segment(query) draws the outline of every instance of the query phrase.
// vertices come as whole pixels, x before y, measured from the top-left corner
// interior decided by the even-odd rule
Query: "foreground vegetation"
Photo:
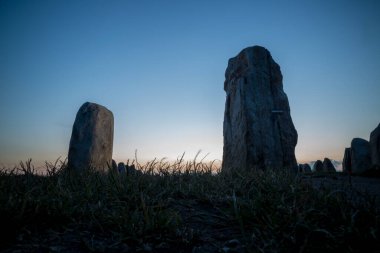
[[[262,171],[219,173],[212,173],[212,165],[194,161],[188,163],[180,159],[172,164],[162,161],[153,161],[143,166],[136,164],[143,173],[119,174],[113,170],[105,174],[91,170],[78,174],[67,169],[65,163],[47,164],[47,175],[38,175],[29,161],[11,171],[3,169],[0,173],[0,229],[1,234],[0,251],[7,252],[274,252],[363,252],[380,251],[380,213],[375,201],[365,194],[354,201],[346,191],[334,191],[327,188],[315,189],[304,177],[291,175],[280,171]]]

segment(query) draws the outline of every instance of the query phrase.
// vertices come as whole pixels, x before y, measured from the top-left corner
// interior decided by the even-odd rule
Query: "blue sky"
[[[223,121],[225,94],[223,90],[224,74],[229,59],[247,46],[260,45],[266,47],[281,67],[284,78],[284,89],[288,96],[293,120],[299,136],[296,154],[299,163],[327,157],[341,161],[344,150],[354,137],[369,138],[369,134],[380,122],[380,1],[264,1],[62,1],[31,1],[5,0],[0,2],[0,164],[12,164],[31,158],[38,163],[66,157],[73,124],[77,110],[86,101],[99,103],[113,111],[115,120],[114,158],[119,161],[133,158],[136,149],[141,160],[166,157],[172,159],[185,152],[190,160],[200,148],[211,159],[221,159],[223,146]]]

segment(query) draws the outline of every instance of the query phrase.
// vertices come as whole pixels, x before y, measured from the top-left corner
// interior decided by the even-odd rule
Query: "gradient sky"
[[[52,161],[59,157],[66,158],[73,124],[77,110],[86,101],[102,104],[112,111],[115,119],[114,158],[118,161],[133,157],[137,148],[140,160],[166,157],[173,159],[185,152],[190,160],[199,149],[211,159],[221,159],[223,146],[223,122],[225,95],[223,85],[228,59],[235,56],[245,47],[259,45],[266,47],[281,67],[284,78],[284,89],[288,96],[293,120],[299,136],[296,154],[299,163],[327,157],[341,161],[344,150],[355,136],[367,139],[380,120],[380,1],[213,1],[200,0],[184,1],[142,1],[1,0],[0,8],[0,164],[13,164],[32,157],[35,162]]]

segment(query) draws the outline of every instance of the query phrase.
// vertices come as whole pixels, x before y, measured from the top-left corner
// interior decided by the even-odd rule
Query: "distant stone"
[[[304,173],[309,173],[311,172],[311,168],[309,164],[305,163],[306,164],[299,164],[299,172]]]
[[[112,163],[113,135],[114,118],[112,112],[100,105],[87,102],[82,105],[77,113],[73,127],[68,154],[68,166],[76,170],[81,170],[90,168],[94,168],[101,171],[107,170]]]
[[[316,172],[322,172],[323,170],[323,164],[321,160],[317,160],[314,164],[313,167],[313,171]]]
[[[311,168],[309,164],[305,163],[304,165],[303,163],[303,169],[305,173],[309,173],[312,172]]]
[[[223,132],[224,138],[223,159],[222,170],[244,169],[248,170],[256,168],[262,169],[269,168],[280,169],[287,168],[295,172],[297,168],[295,153],[298,135],[291,118],[288,99],[283,89],[282,76],[279,65],[273,60],[269,51],[263,47],[255,46],[244,49],[235,57],[229,60],[225,75],[224,89],[227,95],[225,107]]]
[[[126,173],[126,169],[127,171],[126,166],[123,162],[120,162],[117,167],[119,173],[123,174]]]
[[[136,169],[134,164],[130,165],[127,165],[127,174],[130,175],[142,174],[141,171],[140,171]]]
[[[370,146],[369,142],[363,139],[359,138],[354,138],[351,143],[351,157],[352,173],[357,174],[361,174],[365,172],[371,168],[371,161]]]
[[[113,159],[112,158],[112,163],[111,168],[115,171],[117,171],[118,167],[117,162]]]
[[[370,137],[370,141],[371,157],[372,167],[376,169],[380,169],[380,124],[371,132]]]
[[[328,172],[336,172],[336,168],[335,167],[329,158],[324,158],[323,165],[323,171]]]
[[[345,148],[345,150],[342,164],[342,168],[343,172],[350,173],[352,173],[351,156],[351,148]]]
[[[128,174],[135,174],[136,172],[136,168],[134,164],[130,165],[129,166],[128,164],[127,169]]]

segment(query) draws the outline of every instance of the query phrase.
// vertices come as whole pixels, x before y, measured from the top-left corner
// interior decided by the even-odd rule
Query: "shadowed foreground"
[[[310,184],[311,177],[299,176],[295,177],[282,172],[270,171],[211,173],[211,164],[178,161],[172,164],[154,161],[143,166],[137,165],[144,173],[125,174],[121,175],[115,172],[104,174],[94,171],[88,171],[79,175],[66,170],[66,165],[47,165],[48,171],[46,176],[36,176],[30,163],[21,164],[19,170],[11,172],[4,170],[0,173],[0,206],[1,252],[8,252],[364,252],[380,251],[380,213],[373,195],[355,194],[356,190],[347,183],[345,191]]]

